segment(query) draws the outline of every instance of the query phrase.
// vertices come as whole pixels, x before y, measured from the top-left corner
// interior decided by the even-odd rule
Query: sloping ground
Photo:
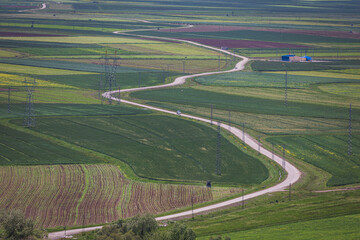
[[[97,224],[114,221],[122,217],[130,217],[137,214],[148,213],[154,214],[189,205],[193,202],[198,203],[214,199],[211,192],[207,187],[141,183],[127,180],[123,177],[118,167],[110,165],[58,165],[54,166],[32,166],[0,167],[0,209],[21,209],[27,217],[36,218],[42,227],[67,226]]]

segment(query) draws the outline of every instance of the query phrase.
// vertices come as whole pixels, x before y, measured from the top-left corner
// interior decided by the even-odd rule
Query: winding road
[[[259,142],[253,138],[248,134],[237,128],[223,123],[219,123],[222,128],[230,132],[246,144],[263,155],[273,160],[281,166],[282,166],[287,173],[286,179],[277,185],[236,198],[208,206],[195,209],[165,216],[156,218],[157,221],[163,221],[181,218],[190,217],[194,214],[200,214],[228,206],[269,193],[282,191],[299,180],[301,176],[301,172],[293,165],[284,159],[261,146],[259,148]],[[164,88],[176,86],[184,84],[187,80],[195,77],[218,74],[240,71],[244,69],[249,60],[248,58],[230,52],[225,50],[186,40],[175,39],[162,37],[152,37],[150,38],[183,42],[194,45],[214,50],[220,52],[242,59],[233,69],[225,71],[219,71],[182,76],[177,78],[171,83],[162,85],[145,87],[120,90],[111,91],[103,93],[102,96],[109,99],[123,103],[169,114],[177,115],[177,112],[164,109],[117,98],[112,96],[114,94],[124,92],[131,92],[144,90]],[[181,114],[181,118],[186,118],[204,122],[210,124],[212,120],[187,114]],[[86,228],[67,231],[67,234],[76,234],[85,231],[90,231],[101,228],[101,226],[94,228]],[[50,233],[48,237],[50,239],[58,239],[64,237],[64,231],[60,232]],[[149,36],[137,35],[120,32],[115,32],[113,33],[118,34],[149,38]],[[213,121],[213,124],[217,125],[218,121]]]

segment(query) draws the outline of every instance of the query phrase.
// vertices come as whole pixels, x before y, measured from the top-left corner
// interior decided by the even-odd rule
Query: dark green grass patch
[[[54,118],[43,118],[38,120],[35,130],[39,132],[107,155],[129,164],[137,175],[148,178],[183,180],[188,181],[193,180],[202,181],[211,180],[215,182],[239,184],[256,184],[266,180],[268,176],[268,171],[264,165],[255,158],[245,154],[224,138],[222,140],[222,172],[221,176],[215,174],[216,164],[216,131],[204,125],[173,117],[143,115],[143,116],[100,117]]]
[[[310,62],[306,63],[294,62],[291,63],[287,62],[283,62],[261,61],[255,61],[251,63],[251,68],[255,71],[286,71],[284,70],[291,71],[309,71],[328,70],[332,70],[336,69],[340,70],[343,69],[360,68],[360,60],[348,60],[346,61],[339,61],[317,62]]]
[[[157,85],[165,82],[165,77],[172,76],[176,73],[158,72],[124,72],[115,74],[116,85],[112,88],[116,88],[120,87],[122,89],[138,87]],[[100,86],[99,87],[100,78],[102,77],[102,87],[105,92],[105,83],[104,76],[101,76],[97,74],[89,75],[91,74],[86,74],[82,75],[64,75],[60,76],[56,75],[50,76],[37,76],[37,78],[61,84],[82,88],[98,90]]]
[[[4,47],[5,48],[22,48],[26,47],[30,48],[34,47],[35,48],[94,48],[101,47],[101,46],[94,44],[86,44],[66,43],[49,42],[31,41],[21,41],[21,44],[20,42],[16,40],[12,40],[0,39],[0,46]]]
[[[348,135],[331,135],[309,136],[291,136],[273,137],[266,139],[270,142],[279,145],[286,144],[286,148],[290,151],[291,156],[314,165],[332,174],[332,176],[326,185],[330,186],[334,186],[351,184],[360,182],[360,153],[359,149],[360,145],[360,136],[353,134],[352,139],[352,156],[348,155]]]
[[[219,93],[216,93],[208,91],[197,90],[189,88],[173,88],[171,89],[166,89],[147,91],[141,91],[132,93],[131,96],[141,99],[152,101],[156,101],[190,105],[194,106],[209,107],[212,103],[216,109],[220,109],[243,112],[276,115],[300,116],[309,117],[331,118],[344,119],[348,119],[348,109],[339,107],[328,106],[316,104],[293,102],[289,102],[287,107],[283,106],[285,101],[235,95]],[[357,109],[353,109],[353,113],[354,119],[358,119],[360,115],[360,111]]]
[[[356,214],[354,215],[350,215],[332,218],[328,218],[317,220],[307,221],[296,223],[286,224],[279,226],[266,227],[247,231],[230,233],[224,235],[232,238],[230,239],[260,239],[264,240],[268,239],[271,240],[275,239],[280,240],[286,240],[290,239],[295,240],[314,239],[321,240],[326,240],[335,239],[337,240],[360,239],[360,231],[355,230],[360,226],[360,214]],[[207,237],[203,239],[207,239]]]
[[[123,105],[113,104],[114,105],[102,104],[36,104],[36,102],[33,106],[33,112],[37,117],[42,116],[85,116],[108,115],[133,115],[140,114],[149,113],[150,111]],[[25,103],[19,103],[17,104],[11,104],[11,111],[12,112],[8,113],[8,104],[0,104],[0,118],[23,118],[25,114]],[[39,118],[38,122],[41,120]]]
[[[358,43],[358,39],[327,37],[311,35],[307,35],[291,33],[267,32],[263,31],[247,30],[238,30],[236,31],[207,32],[200,32],[196,33],[186,32],[176,33],[148,31],[138,32],[136,33],[143,35],[159,36],[163,37],[184,38],[182,39],[191,38],[199,38],[222,39],[238,39],[262,41],[274,42],[295,43],[302,43],[302,45],[308,43]]]
[[[17,48],[16,51],[17,51],[34,55],[41,56],[66,56],[87,55],[99,55],[103,56],[106,51],[110,54],[115,54],[115,50],[118,55],[132,55],[139,54],[139,53],[128,51],[122,49],[104,48],[48,48],[44,47],[40,48],[30,47],[32,48]]]
[[[95,163],[100,162],[99,160],[72,149],[57,144],[46,139],[41,138],[28,133],[21,132],[4,126],[0,124],[0,165],[24,165],[55,164],[64,164],[87,163]]]
[[[64,61],[48,60],[26,59],[0,59],[0,63],[4,63],[21,65],[38,67],[42,67],[60,69],[72,70],[76,71],[91,72],[96,72],[101,73],[105,72],[105,66],[103,65],[97,64],[93,64],[77,62]],[[118,68],[117,66],[117,72],[136,72],[140,70],[140,69],[136,68],[126,67],[119,66]],[[141,69],[142,72],[143,71],[149,71],[151,72],[156,70]],[[1,71],[6,71],[6,69],[5,69]]]
[[[268,87],[285,88],[285,74],[278,74],[255,72],[232,72],[234,73],[229,73],[217,75],[213,75],[200,77],[195,79],[195,81],[203,85],[220,86],[245,87]],[[287,80],[287,87],[292,88],[303,88],[307,87],[312,84],[336,83],[343,82],[347,83],[354,82],[359,82],[359,80],[350,79],[328,78],[323,77],[301,76],[292,75],[289,73]]]

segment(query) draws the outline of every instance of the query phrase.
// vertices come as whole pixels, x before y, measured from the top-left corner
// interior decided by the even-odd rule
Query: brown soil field
[[[64,165],[42,166],[18,166],[0,167],[0,209],[19,209],[28,217],[36,219],[39,226],[45,227],[66,226],[97,224],[114,221],[120,218],[131,217],[138,214],[149,213],[154,214],[182,207],[191,205],[191,198],[196,203],[212,200],[213,196],[212,191],[204,186],[177,185],[136,182],[124,178],[116,165]]]

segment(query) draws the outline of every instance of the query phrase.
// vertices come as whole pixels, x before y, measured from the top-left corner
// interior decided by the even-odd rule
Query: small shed
[[[282,61],[291,61],[289,60],[295,56],[296,55],[292,55],[290,54],[288,55],[283,55],[282,57]]]
[[[282,61],[293,62],[301,62],[312,61],[312,58],[309,56],[305,56],[301,57],[294,55],[288,54],[290,55],[283,55],[282,57]]]
[[[306,59],[306,61],[312,61],[312,57],[308,56],[304,56],[302,57]]]

